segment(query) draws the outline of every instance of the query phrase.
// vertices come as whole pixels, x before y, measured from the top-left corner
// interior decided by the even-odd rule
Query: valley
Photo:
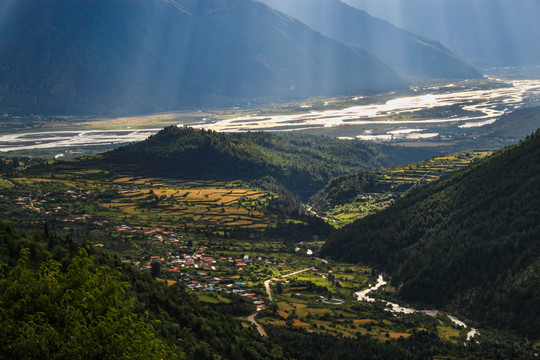
[[[131,167],[129,154],[143,149],[133,144],[130,149],[123,149],[123,166],[112,162],[113,154],[105,154],[92,158],[48,160],[29,160],[15,168],[12,160],[4,160],[0,188],[0,211],[2,218],[23,229],[31,230],[45,227],[47,233],[76,242],[71,246],[84,244],[122,259],[123,263],[149,274],[170,287],[185,289],[202,303],[238,319],[243,327],[281,344],[283,335],[308,336],[309,341],[323,337],[331,337],[338,343],[361,339],[391,347],[404,341],[416,342],[425,335],[438,344],[436,354],[456,354],[462,351],[480,351],[475,345],[507,351],[506,345],[522,342],[518,337],[484,326],[471,338],[471,327],[477,325],[467,319],[463,323],[440,311],[390,311],[390,304],[398,303],[407,308],[423,308],[415,303],[407,304],[398,299],[398,288],[381,281],[377,267],[319,258],[321,249],[333,229],[321,219],[313,217],[283,190],[247,178],[232,180],[179,177],[171,161],[169,176],[155,177],[144,176],[150,169],[142,161],[138,167]],[[378,183],[404,192],[490,156],[488,152],[469,152],[435,158],[414,164],[373,173]],[[167,129],[146,142],[144,151],[159,153],[157,144],[167,147],[171,140],[179,150],[178,138],[200,136],[200,142],[218,135],[197,130],[181,130]],[[370,209],[358,207],[336,223],[340,226],[369,214],[377,213],[386,207],[372,204]],[[301,137],[286,137],[278,141],[300,141]],[[372,292],[369,297],[359,297],[358,292]],[[233,135],[219,135],[220,142]],[[308,135],[302,141],[313,141]],[[217,166],[214,173],[222,174]]]
[[[75,239],[85,238],[85,242],[98,249],[117,255],[139,269],[153,274],[170,285],[181,284],[200,300],[235,316],[245,317],[256,311],[256,321],[266,330],[287,326],[311,333],[353,338],[360,334],[384,342],[390,339],[408,338],[421,329],[439,335],[441,339],[457,344],[466,341],[466,330],[442,316],[410,314],[393,315],[378,303],[358,301],[355,294],[358,290],[366,288],[377,281],[376,273],[370,267],[323,260],[315,257],[323,243],[324,236],[304,221],[269,212],[267,204],[275,194],[259,189],[250,188],[243,182],[183,181],[161,178],[108,177],[106,172],[79,171],[71,173],[42,174],[41,178],[10,177],[2,179],[0,192],[1,216],[22,228],[30,228],[46,223],[50,232]],[[301,228],[304,238],[296,236],[287,224]],[[265,282],[270,286],[271,302]],[[384,292],[396,291],[389,287]],[[275,229],[264,232],[270,226]]]
[[[95,153],[135,141],[140,141],[167,125],[189,126],[227,132],[268,131],[275,132],[298,132],[353,139],[382,141],[391,144],[411,147],[426,146],[448,148],[447,152],[467,149],[500,147],[517,140],[516,134],[498,131],[497,119],[515,110],[540,104],[540,80],[507,80],[487,78],[483,80],[467,80],[415,86],[408,92],[369,96],[357,96],[333,98],[319,98],[298,102],[238,108],[221,108],[116,118],[54,118],[40,117],[30,121],[24,117],[19,119],[5,114],[0,126],[0,151],[29,155],[60,156],[72,156]],[[540,125],[537,120],[520,127],[523,135],[533,131]],[[484,131],[490,124],[492,129]]]
[[[531,360],[540,358],[540,92],[539,3],[521,0],[317,0],[1,0],[0,11],[0,360],[34,359],[359,360]]]

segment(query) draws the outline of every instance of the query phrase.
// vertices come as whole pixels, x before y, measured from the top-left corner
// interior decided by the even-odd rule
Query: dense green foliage
[[[127,284],[120,281],[119,275],[106,267],[94,268],[94,260],[82,249],[65,271],[61,271],[61,264],[53,260],[43,263],[37,271],[29,269],[26,263],[30,252],[25,248],[18,263],[7,275],[0,280],[0,303],[2,307],[0,318],[0,346],[3,358],[54,359],[71,359],[75,358],[98,359],[117,359],[130,358],[145,359],[178,358],[173,345],[166,346],[156,335],[153,322],[148,321],[148,315],[134,312],[135,302],[126,294]]]
[[[364,193],[371,193],[377,191],[389,190],[387,185],[376,184],[376,180],[374,174],[369,172],[360,172],[358,173],[352,174],[332,179],[325,187],[314,195],[310,200],[315,211],[322,213],[334,206],[343,204],[354,201],[357,195]]]
[[[472,343],[467,346],[459,345],[444,341],[435,335],[424,331],[417,331],[408,339],[401,338],[384,342],[374,341],[367,336],[359,335],[355,338],[341,338],[328,335],[310,334],[305,331],[291,328],[268,326],[270,336],[283,347],[284,351],[290,358],[302,360],[329,359],[333,360],[390,359],[431,359],[435,358],[454,359],[529,359],[532,355],[531,350],[526,350],[518,346],[486,342],[482,344]]]
[[[71,242],[55,238],[45,232],[37,231],[31,234],[25,234],[6,224],[0,224],[0,244],[2,248],[2,260],[9,259],[9,263],[4,265],[0,284],[0,358],[56,358],[63,359],[82,358],[109,359],[124,358],[138,358],[142,359],[186,357],[196,359],[213,359],[217,357],[240,359],[281,358],[281,350],[259,336],[255,331],[244,329],[240,323],[200,303],[179,286],[167,286],[153,280],[149,275],[128,267],[117,259],[112,259],[89,248],[80,251],[78,255],[68,249]],[[23,248],[21,260],[9,255]]]
[[[272,177],[291,191],[306,199],[326,184],[331,178],[354,171],[384,167],[421,160],[426,151],[418,150],[403,152],[398,148],[354,140],[339,140],[333,138],[300,134],[288,134],[276,135],[262,132],[229,134],[171,126],[144,141],[106,153],[98,161],[101,166],[111,163],[118,172],[190,179],[239,179],[246,180],[259,179],[267,176]]]
[[[469,167],[446,176],[409,194],[387,210],[360,220],[334,234],[323,248],[323,254],[344,260],[368,262],[390,273],[403,298],[432,304],[465,313],[471,318],[484,323],[513,329],[527,336],[536,337],[540,336],[540,285],[540,131],[522,143],[505,149]]]

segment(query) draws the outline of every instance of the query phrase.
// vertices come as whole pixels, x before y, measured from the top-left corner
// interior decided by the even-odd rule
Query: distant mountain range
[[[480,78],[481,74],[473,67],[457,57],[440,43],[417,35],[379,19],[373,17],[364,11],[352,7],[339,0],[259,0],[304,22],[316,30],[348,45],[363,49],[373,54],[402,75],[410,77],[451,79]]]
[[[204,1],[200,0],[105,0],[83,1],[61,0],[7,0],[0,5],[0,107],[5,111],[96,114],[110,113],[154,112],[182,107],[230,104],[263,98],[279,100],[312,96],[382,92],[407,88],[406,82],[393,71],[367,52],[349,47],[314,31],[302,23],[256,2],[245,0]]]
[[[0,3],[0,111],[11,113],[73,114],[105,114],[146,113],[193,107],[245,104],[261,101],[277,101],[323,95],[369,94],[405,89],[408,85],[397,72],[407,75],[443,78],[480,76],[474,69],[452,56],[443,46],[394,27],[337,1],[330,2],[344,27],[339,28],[324,27],[314,30],[297,20],[252,0],[42,0],[6,0]],[[393,50],[403,42],[406,58],[400,63],[394,62]],[[381,37],[365,35],[373,32],[380,33]],[[342,32],[345,27],[351,29],[350,33]]]
[[[495,66],[521,66],[540,65],[540,23],[538,19],[540,12],[540,2],[532,0],[416,0],[343,0],[348,4],[364,10],[375,16],[421,35],[441,42],[455,53],[465,58],[476,66],[488,67]]]
[[[342,260],[369,263],[391,274],[401,296],[412,301],[418,301],[466,314],[470,318],[487,325],[512,329],[521,334],[535,339],[540,333],[540,313],[538,305],[540,301],[540,178],[540,129],[521,143],[502,150],[474,164],[415,190],[384,211],[364,218],[336,232],[323,247],[323,254]]]

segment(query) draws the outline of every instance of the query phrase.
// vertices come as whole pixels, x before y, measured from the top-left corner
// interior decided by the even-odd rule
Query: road
[[[259,333],[262,337],[266,337],[268,336],[264,329],[260,324],[256,322],[255,318],[258,313],[259,312],[255,312],[247,317],[248,321],[254,325]]]
[[[248,321],[254,325],[261,336],[265,337],[268,336],[263,327],[258,323],[257,322],[255,318],[258,313],[259,312],[256,312],[248,316]],[[270,282],[276,279],[269,279],[264,281],[264,285],[269,299],[271,302],[273,299],[270,287]],[[309,267],[311,268],[307,268],[285,275],[281,276],[281,278],[283,278],[298,274],[307,271],[314,269],[314,267]]]
[[[289,274],[285,275],[282,276],[282,278],[288,277],[294,275],[307,271],[312,270],[315,268],[313,267],[309,267],[311,268],[306,268]]]
[[[266,289],[266,291],[268,295],[269,300],[271,301],[273,300],[270,287],[270,283],[272,280],[273,279],[269,279],[265,281],[264,280],[264,285]]]

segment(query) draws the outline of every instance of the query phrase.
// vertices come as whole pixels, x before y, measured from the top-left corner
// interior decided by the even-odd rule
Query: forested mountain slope
[[[540,336],[540,285],[540,130],[523,142],[504,149],[479,162],[414,191],[387,210],[356,222],[335,233],[323,248],[324,255],[353,262],[367,262],[391,274],[401,296],[405,299],[418,301],[467,314],[471,318],[483,323],[513,329],[527,336],[536,337]]]
[[[72,240],[57,238],[41,230],[26,234],[5,223],[0,223],[0,261],[3,265],[0,276],[0,359],[30,358],[53,359],[93,358],[98,359],[175,359],[179,358],[196,359],[262,359],[283,357],[281,349],[251,330],[243,328],[239,322],[199,302],[179,285],[167,286],[152,279],[149,275],[125,265],[117,258],[112,258],[90,247],[79,250]],[[26,249],[20,259],[21,249]]]
[[[5,0],[0,3],[0,107],[4,112],[52,114],[107,114],[153,112],[197,106],[213,106],[246,103],[263,98],[277,100],[323,95],[382,92],[407,88],[405,82],[393,71],[367,52],[352,48],[322,35],[300,22],[251,0],[220,1],[212,0],[99,0],[87,1],[59,0]]]
[[[142,142],[120,148],[91,159],[84,160],[76,166],[108,168],[116,172],[148,176],[159,176],[186,179],[255,180],[270,176],[288,189],[306,200],[333,177],[362,169],[372,169],[412,162],[426,157],[426,150],[409,150],[405,152],[400,148],[355,140],[343,140],[327,137],[298,134],[243,133],[229,134],[171,126]],[[65,162],[65,166],[72,166],[72,162]],[[63,163],[59,162],[57,166],[61,167]]]

